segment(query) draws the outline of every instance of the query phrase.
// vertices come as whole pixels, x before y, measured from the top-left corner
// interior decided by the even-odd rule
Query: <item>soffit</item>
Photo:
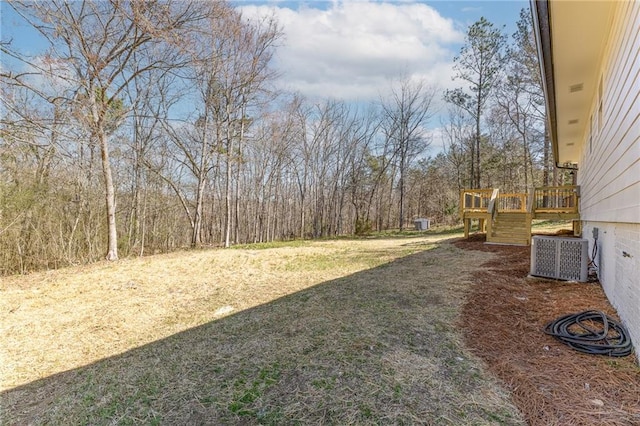
[[[615,2],[601,1],[550,1],[550,8],[554,82],[555,86],[556,119],[557,129],[558,163],[579,163],[581,149],[586,137],[589,133],[591,110],[597,94],[602,59],[612,20]]]

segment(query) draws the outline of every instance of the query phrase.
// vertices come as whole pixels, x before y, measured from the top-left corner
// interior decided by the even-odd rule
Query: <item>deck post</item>
[[[572,220],[572,225],[573,235],[577,237],[581,236],[582,234],[582,223],[579,219],[577,220],[573,219],[575,220]]]

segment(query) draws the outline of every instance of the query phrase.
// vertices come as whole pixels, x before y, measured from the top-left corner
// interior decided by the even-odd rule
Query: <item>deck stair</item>
[[[531,215],[525,212],[497,212],[494,217],[492,222],[487,227],[487,235],[486,239],[488,243],[516,245],[529,245],[531,234]]]
[[[529,245],[531,240],[531,231],[532,219],[544,219],[551,220],[556,219],[573,220],[574,233],[579,233],[579,199],[580,193],[579,186],[536,187],[528,193],[501,193],[499,189],[466,189],[460,191],[460,216],[464,224],[465,238],[469,236],[472,221],[478,221],[478,227],[481,232],[486,231],[486,243],[518,245]]]

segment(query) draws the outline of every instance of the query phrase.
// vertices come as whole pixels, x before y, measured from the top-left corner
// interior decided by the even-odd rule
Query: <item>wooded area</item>
[[[517,33],[509,37],[483,18],[469,28],[465,44],[454,64],[460,89],[445,92],[408,76],[397,76],[389,95],[367,105],[353,105],[335,98],[313,103],[298,94],[274,90],[277,75],[271,60],[283,40],[280,26],[272,17],[250,22],[226,2],[172,1],[132,2],[118,1],[49,2],[11,2],[11,6],[49,41],[49,51],[35,56],[17,50],[12,40],[2,40],[1,94],[3,107],[0,125],[0,276],[126,256],[139,256],[184,248],[351,234],[411,226],[415,217],[427,217],[437,224],[457,223],[459,189],[467,187],[498,187],[507,192],[525,192],[529,187],[562,183],[565,175],[556,173],[545,134],[543,98],[529,11],[522,10]],[[442,126],[446,149],[428,156],[437,101],[444,99],[448,106]]]

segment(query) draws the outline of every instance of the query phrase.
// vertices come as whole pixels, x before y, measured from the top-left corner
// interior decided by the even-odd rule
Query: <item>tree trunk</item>
[[[233,147],[230,129],[229,130],[230,123],[227,123],[227,130],[226,135],[227,139],[226,168],[225,201],[225,215],[226,219],[225,230],[225,238],[224,247],[226,248],[230,247],[231,225],[233,219],[232,214],[232,202],[231,198],[232,194],[232,153]],[[227,109],[227,118],[229,114]]]
[[[404,156],[401,159],[399,174],[399,187],[400,191],[399,196],[399,228],[401,232],[404,227],[404,209],[405,187],[404,189],[405,183],[405,170],[404,172],[405,166],[405,161]]]
[[[118,259],[117,229],[116,224],[116,203],[114,186],[110,161],[107,136],[102,128],[99,127],[96,132],[100,147],[106,198],[107,221],[108,231],[108,250],[106,256],[106,260],[113,261]]]
[[[481,117],[480,96],[478,99],[478,103],[476,121],[476,127],[475,150],[475,160],[476,166],[475,171],[475,175],[472,179],[474,180],[474,188],[481,188],[481,184],[480,161],[480,153],[481,131]]]

